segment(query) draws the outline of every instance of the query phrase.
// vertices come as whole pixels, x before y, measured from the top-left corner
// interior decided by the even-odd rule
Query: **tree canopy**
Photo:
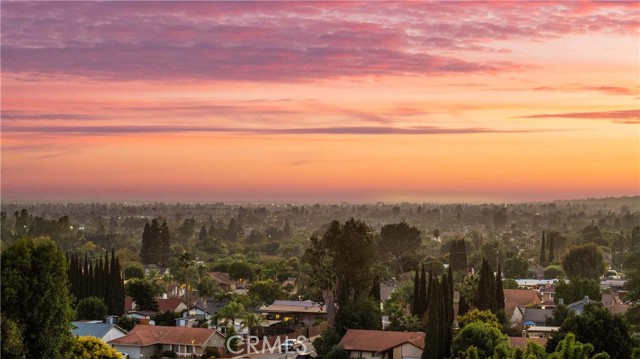
[[[604,272],[605,267],[602,253],[596,244],[586,244],[585,245],[575,246],[569,249],[569,251],[563,256],[561,261],[562,267],[565,273],[570,280],[577,278],[586,278],[596,280],[598,280]]]
[[[1,257],[2,266],[1,277],[1,307],[3,320],[10,320],[10,329],[15,340],[17,334],[22,341],[23,354],[27,359],[54,358],[62,358],[71,343],[71,322],[75,315],[71,307],[71,302],[68,291],[67,262],[64,254],[56,248],[54,242],[46,238],[32,239],[23,238],[3,251]],[[3,358],[6,337],[2,336]]]

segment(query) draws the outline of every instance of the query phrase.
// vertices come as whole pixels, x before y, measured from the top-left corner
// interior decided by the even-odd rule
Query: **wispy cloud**
[[[282,81],[306,81],[325,78],[389,75],[431,75],[504,72],[524,69],[522,65],[508,61],[464,60],[464,52],[507,53],[511,50],[495,45],[496,40],[541,40],[573,33],[604,32],[634,34],[640,27],[640,14],[636,3],[602,3],[586,5],[562,2],[520,3],[516,6],[496,3],[449,2],[421,3],[277,3],[164,2],[160,3],[134,2],[67,3],[55,2],[5,2],[2,6],[2,50],[3,74],[18,76],[77,76],[96,79],[174,81],[221,80]]]
[[[587,120],[609,120],[616,123],[627,124],[636,124],[640,123],[640,109],[633,109],[631,110],[605,111],[595,112],[574,112],[566,113],[544,114],[540,114],[521,116],[519,118],[541,119],[554,118],[586,119]]]
[[[502,130],[478,127],[468,128],[449,128],[433,126],[395,127],[371,126],[367,127],[363,126],[288,128],[260,128],[185,126],[145,126],[125,125],[103,126],[17,126],[9,125],[2,129],[6,133],[37,133],[79,135],[112,135],[135,134],[155,134],[168,133],[172,134],[189,133],[224,133],[266,135],[441,135],[464,134],[501,133],[518,133],[547,132],[547,130],[528,129],[518,130]]]

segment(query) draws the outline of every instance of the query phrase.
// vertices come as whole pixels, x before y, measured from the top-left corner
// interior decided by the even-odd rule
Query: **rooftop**
[[[425,333],[421,332],[406,332],[388,331],[366,330],[361,330],[349,329],[340,342],[343,346],[345,350],[352,351],[384,352],[406,343],[409,343],[423,350]]]
[[[157,344],[173,344],[192,345],[192,340],[194,345],[202,346],[216,333],[215,329],[202,328],[180,327],[142,325],[136,325],[126,336],[110,341],[109,344],[115,344],[135,346],[145,346]]]

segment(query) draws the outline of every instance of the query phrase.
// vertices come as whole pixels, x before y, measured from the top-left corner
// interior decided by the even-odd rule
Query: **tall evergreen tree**
[[[442,289],[436,276],[430,280],[429,297],[429,304],[426,315],[427,320],[425,340],[425,346],[422,355],[422,359],[439,359],[450,356],[445,352],[446,334],[445,318],[444,315],[445,311],[442,293]]]
[[[421,269],[421,273],[419,290],[419,294],[418,307],[417,316],[422,319],[426,310],[427,306],[427,282],[425,269],[422,263]]]
[[[545,247],[545,233],[543,230],[542,234],[541,249],[540,253],[540,257],[539,262],[540,260],[540,266],[545,266],[546,261],[545,254],[546,256]]]
[[[123,314],[124,310],[124,284],[121,275],[121,271],[119,262],[119,258],[115,257],[115,253],[112,249],[111,263],[109,277],[109,285],[110,291],[108,307],[109,305],[109,313],[115,315],[119,316]]]
[[[505,313],[505,299],[502,280],[501,267],[499,264],[496,275],[496,283],[495,288],[496,288],[495,292],[496,302],[495,307],[496,305],[496,314],[502,323],[506,320]]]
[[[443,327],[444,345],[443,350],[448,358],[451,350],[452,334],[451,329],[453,321],[453,294],[451,290],[449,278],[447,274],[443,274],[441,281],[442,296],[443,306]]]
[[[379,276],[376,276],[373,278],[373,282],[371,290],[371,297],[378,302],[382,301],[381,300],[380,285]]]
[[[467,302],[464,297],[465,296],[460,295],[458,310],[458,316],[462,316],[468,312],[470,308],[469,307]]]
[[[476,305],[479,310],[490,310],[495,314],[497,310],[496,306],[495,279],[491,267],[484,258],[483,260],[480,273],[478,287],[478,291],[476,297]]]
[[[549,263],[552,263],[555,258],[554,247],[554,236],[553,235],[549,237],[549,241],[548,245],[549,249],[548,250],[549,252],[548,257],[547,259]]]
[[[152,264],[155,262],[154,253],[153,254],[154,249],[153,248],[155,244],[154,242],[154,238],[152,238],[151,225],[147,222],[144,227],[142,236],[142,240],[140,254],[141,260],[143,264]]]
[[[157,264],[164,266],[168,264],[169,255],[170,251],[170,235],[168,226],[166,220],[162,224],[160,229],[158,242],[159,246],[158,250],[159,250],[157,258]]]
[[[414,315],[419,316],[420,300],[420,295],[419,291],[420,285],[420,273],[417,269],[415,272],[414,278],[413,297],[413,301],[412,305],[411,312]]]

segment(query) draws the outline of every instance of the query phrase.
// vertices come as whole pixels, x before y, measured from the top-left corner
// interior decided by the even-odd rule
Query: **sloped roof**
[[[126,336],[110,341],[109,344],[113,344],[137,346],[145,346],[157,344],[173,344],[192,345],[192,340],[194,340],[194,345],[202,346],[206,344],[209,339],[216,333],[216,329],[183,327],[158,326],[142,325],[136,325]]]
[[[181,299],[177,298],[170,298],[166,299],[157,299],[158,304],[160,311],[166,312],[167,311],[175,311],[181,303],[185,304],[184,303]]]
[[[218,272],[208,272],[209,276],[215,281],[219,284],[225,284],[229,285],[235,282],[230,278],[230,277],[228,273]]]
[[[505,313],[510,315],[514,313],[515,309],[519,304],[525,306],[531,304],[538,304],[542,302],[541,298],[539,294],[536,290],[516,289],[504,289],[505,305]]]
[[[547,345],[548,338],[533,338],[513,337],[509,337],[509,343],[511,347],[519,347],[523,349],[525,348],[528,342],[535,342],[543,346],[543,347]]]
[[[522,322],[531,321],[537,323],[545,323],[547,318],[553,316],[553,310],[549,309],[527,308],[525,306],[523,314]]]
[[[346,351],[352,351],[384,352],[406,343],[409,343],[421,349],[424,349],[424,339],[425,333],[419,332],[378,331],[376,330],[363,330],[349,329],[340,342]]]
[[[99,338],[103,338],[113,327],[115,327],[124,334],[128,333],[125,330],[114,324],[89,322],[76,321],[71,323],[77,328],[71,330],[73,336],[91,336]]]
[[[322,314],[326,313],[326,309],[322,306],[309,300],[302,301],[275,300],[271,305],[267,306],[263,306],[259,311],[265,313],[317,313]]]

